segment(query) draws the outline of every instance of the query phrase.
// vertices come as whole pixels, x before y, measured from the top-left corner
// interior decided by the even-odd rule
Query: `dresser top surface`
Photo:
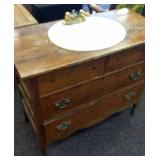
[[[47,35],[48,30],[55,22],[44,23],[15,29],[15,36],[14,45],[15,55],[14,59],[16,68],[20,77],[23,79],[33,77],[66,67],[78,64],[102,57],[123,50],[142,44],[144,44],[145,38],[145,28],[144,17],[130,11],[126,14],[121,15],[116,13],[116,11],[111,11],[105,14],[107,17],[112,18],[121,23],[125,27],[127,34],[124,40],[115,46],[110,48],[97,51],[85,52],[71,51],[57,47],[48,39],[48,33]],[[103,15],[105,13],[102,13],[102,17]],[[113,35],[114,37],[114,32]]]

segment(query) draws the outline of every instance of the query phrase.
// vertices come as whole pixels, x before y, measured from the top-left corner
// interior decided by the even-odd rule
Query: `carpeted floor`
[[[91,128],[80,131],[65,139],[52,144],[48,148],[48,155],[51,156],[145,156],[145,121],[144,100],[143,96],[142,99],[138,105],[133,116],[130,115],[130,108],[124,111],[113,116],[99,124]],[[25,122],[23,117],[19,95],[17,91],[15,91],[15,133],[14,146],[15,152],[15,156],[37,156],[41,155],[40,152],[39,147],[30,124]]]

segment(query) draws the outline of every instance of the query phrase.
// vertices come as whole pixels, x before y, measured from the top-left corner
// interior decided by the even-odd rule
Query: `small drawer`
[[[104,59],[100,59],[85,63],[65,69],[51,73],[47,75],[42,76],[38,78],[39,85],[39,89],[40,95],[43,95],[48,93],[53,92],[59,89],[64,88],[77,83],[90,79],[103,74],[104,68],[105,59],[103,58]]]
[[[124,67],[128,67],[127,66],[135,64],[141,61],[144,61],[145,57],[145,49],[144,45],[140,45],[142,46],[139,46],[135,48],[120,52],[121,53],[114,54],[109,56],[109,58],[107,66],[106,72],[110,72]]]
[[[102,77],[80,85],[63,91],[40,99],[41,107],[44,119],[46,119],[50,117],[64,112],[68,112],[69,111],[77,106],[81,105],[90,101],[94,99],[102,96],[106,94],[109,94],[115,91],[133,84],[138,82],[144,80],[144,62],[133,67],[128,68],[118,72],[103,76]]]
[[[144,83],[142,82],[132,86],[124,89],[109,95],[106,95],[88,103],[81,106],[75,110],[67,114],[63,115],[63,117],[55,119],[51,119],[51,120],[44,123],[44,125],[46,136],[46,143],[48,144],[52,143],[52,142],[66,137],[76,131],[83,128],[89,127],[103,120],[107,117],[116,112],[120,111],[124,109],[129,105],[137,102],[139,99],[143,91]]]

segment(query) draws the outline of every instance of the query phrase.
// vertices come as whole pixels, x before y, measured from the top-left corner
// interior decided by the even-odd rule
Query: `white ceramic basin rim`
[[[48,32],[48,36],[52,43],[53,43],[59,47],[70,50],[77,51],[93,51],[100,50],[112,47],[120,42],[124,39],[126,35],[126,31],[124,27],[118,22],[114,20],[108,18],[100,17],[88,17],[85,22],[80,23],[78,24],[68,25],[64,25],[62,20],[58,22],[49,28]]]

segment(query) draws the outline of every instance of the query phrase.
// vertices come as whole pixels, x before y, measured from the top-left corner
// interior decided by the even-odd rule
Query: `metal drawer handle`
[[[126,100],[130,100],[135,94],[135,93],[130,91],[128,94],[124,95],[124,99]]]
[[[140,71],[136,71],[138,72],[131,73],[129,76],[129,78],[135,80],[139,79],[142,74]]]
[[[61,100],[55,103],[55,106],[60,109],[62,109],[66,107],[67,107],[67,105],[71,102],[70,99],[66,98],[62,98]]]
[[[56,126],[57,129],[61,131],[62,131],[68,128],[69,126],[70,128],[71,122],[69,121],[65,122],[63,122],[59,125]]]

